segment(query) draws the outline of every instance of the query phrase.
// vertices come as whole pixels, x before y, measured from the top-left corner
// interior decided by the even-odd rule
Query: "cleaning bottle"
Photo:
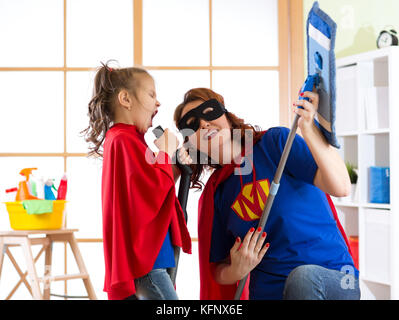
[[[31,194],[36,197],[38,196],[37,191],[37,185],[35,180],[31,178],[29,184],[29,189]]]
[[[51,189],[53,188],[53,181],[50,179],[49,179],[45,182],[44,189],[45,200],[56,200],[56,196],[55,198],[54,194]]]
[[[39,176],[37,171],[31,174],[29,181],[30,191],[32,195],[39,198],[40,199],[44,199],[44,187],[40,185],[40,176]],[[39,189],[43,188],[42,190]]]
[[[60,182],[60,184],[58,188],[57,200],[64,200],[66,199],[67,189],[67,177],[65,172]]]
[[[45,199],[44,190],[44,186],[45,186],[43,177],[39,177],[36,179],[36,183],[37,197],[41,199]]]
[[[44,199],[44,180],[40,170],[33,172],[31,176],[29,181],[30,181],[31,194],[39,198],[40,199]]]
[[[32,200],[36,200],[40,199],[36,197],[31,194],[29,186],[29,178],[33,170],[37,170],[37,168],[24,168],[26,169],[22,169],[20,173],[21,175],[26,177],[26,181],[20,181],[15,201]]]

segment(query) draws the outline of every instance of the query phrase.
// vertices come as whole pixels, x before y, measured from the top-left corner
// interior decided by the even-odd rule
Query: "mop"
[[[317,0],[309,13],[307,21],[307,52],[308,76],[299,92],[312,91],[315,87],[319,95],[319,106],[314,120],[316,125],[321,131],[328,143],[339,149],[339,145],[336,137],[335,128],[335,104],[336,96],[335,92],[336,88],[335,83],[335,56],[334,52],[336,31],[337,27],[335,22],[324,12],[320,9]],[[275,197],[278,191],[281,177],[295,137],[298,123],[299,115],[296,114],[287,139],[281,158],[271,185],[268,197],[257,228],[264,229]],[[247,274],[239,283],[234,299],[239,300],[248,277]],[[298,97],[302,100],[307,98]]]
[[[190,183],[190,179],[192,174],[192,170],[189,165],[184,165],[179,162],[177,155],[178,151],[176,153],[176,163],[181,172],[178,195],[178,199],[183,211],[186,224],[188,219],[186,210]],[[169,268],[168,272],[175,287],[178,266],[180,254],[180,247],[174,247],[174,251],[175,267],[173,268]],[[153,129],[153,133],[157,139],[161,137],[164,131],[162,127],[159,126]]]

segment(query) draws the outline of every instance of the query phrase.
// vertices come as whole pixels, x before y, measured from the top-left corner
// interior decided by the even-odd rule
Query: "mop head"
[[[337,26],[335,22],[324,12],[319,7],[318,2],[315,2],[309,13],[307,21],[307,47],[308,51],[307,55],[308,75],[318,75],[318,83],[316,87],[319,97],[319,104],[317,114],[315,118],[315,122],[329,143],[335,147],[341,148],[336,137],[335,126],[336,94],[336,76],[335,55],[334,51]]]

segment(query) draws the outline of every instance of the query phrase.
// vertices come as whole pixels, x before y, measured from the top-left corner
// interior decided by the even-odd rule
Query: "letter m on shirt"
[[[231,207],[234,212],[242,219],[246,221],[250,221],[254,220],[259,219],[261,215],[265,205],[269,193],[270,185],[268,178],[263,180],[256,181],[255,188],[253,183],[250,183],[243,186],[240,192],[234,201]]]

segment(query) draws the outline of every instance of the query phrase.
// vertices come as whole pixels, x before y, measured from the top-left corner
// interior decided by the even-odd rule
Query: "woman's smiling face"
[[[199,129],[193,134],[189,136],[189,142],[197,149],[211,157],[215,161],[221,164],[220,161],[220,156],[223,152],[223,149],[231,146],[231,126],[224,113],[222,116],[216,119],[212,120],[199,119]],[[183,118],[185,114],[201,105],[205,101],[201,100],[196,100],[186,104],[182,111],[181,118]],[[206,108],[203,113],[207,113]],[[191,119],[187,121],[189,123]]]

